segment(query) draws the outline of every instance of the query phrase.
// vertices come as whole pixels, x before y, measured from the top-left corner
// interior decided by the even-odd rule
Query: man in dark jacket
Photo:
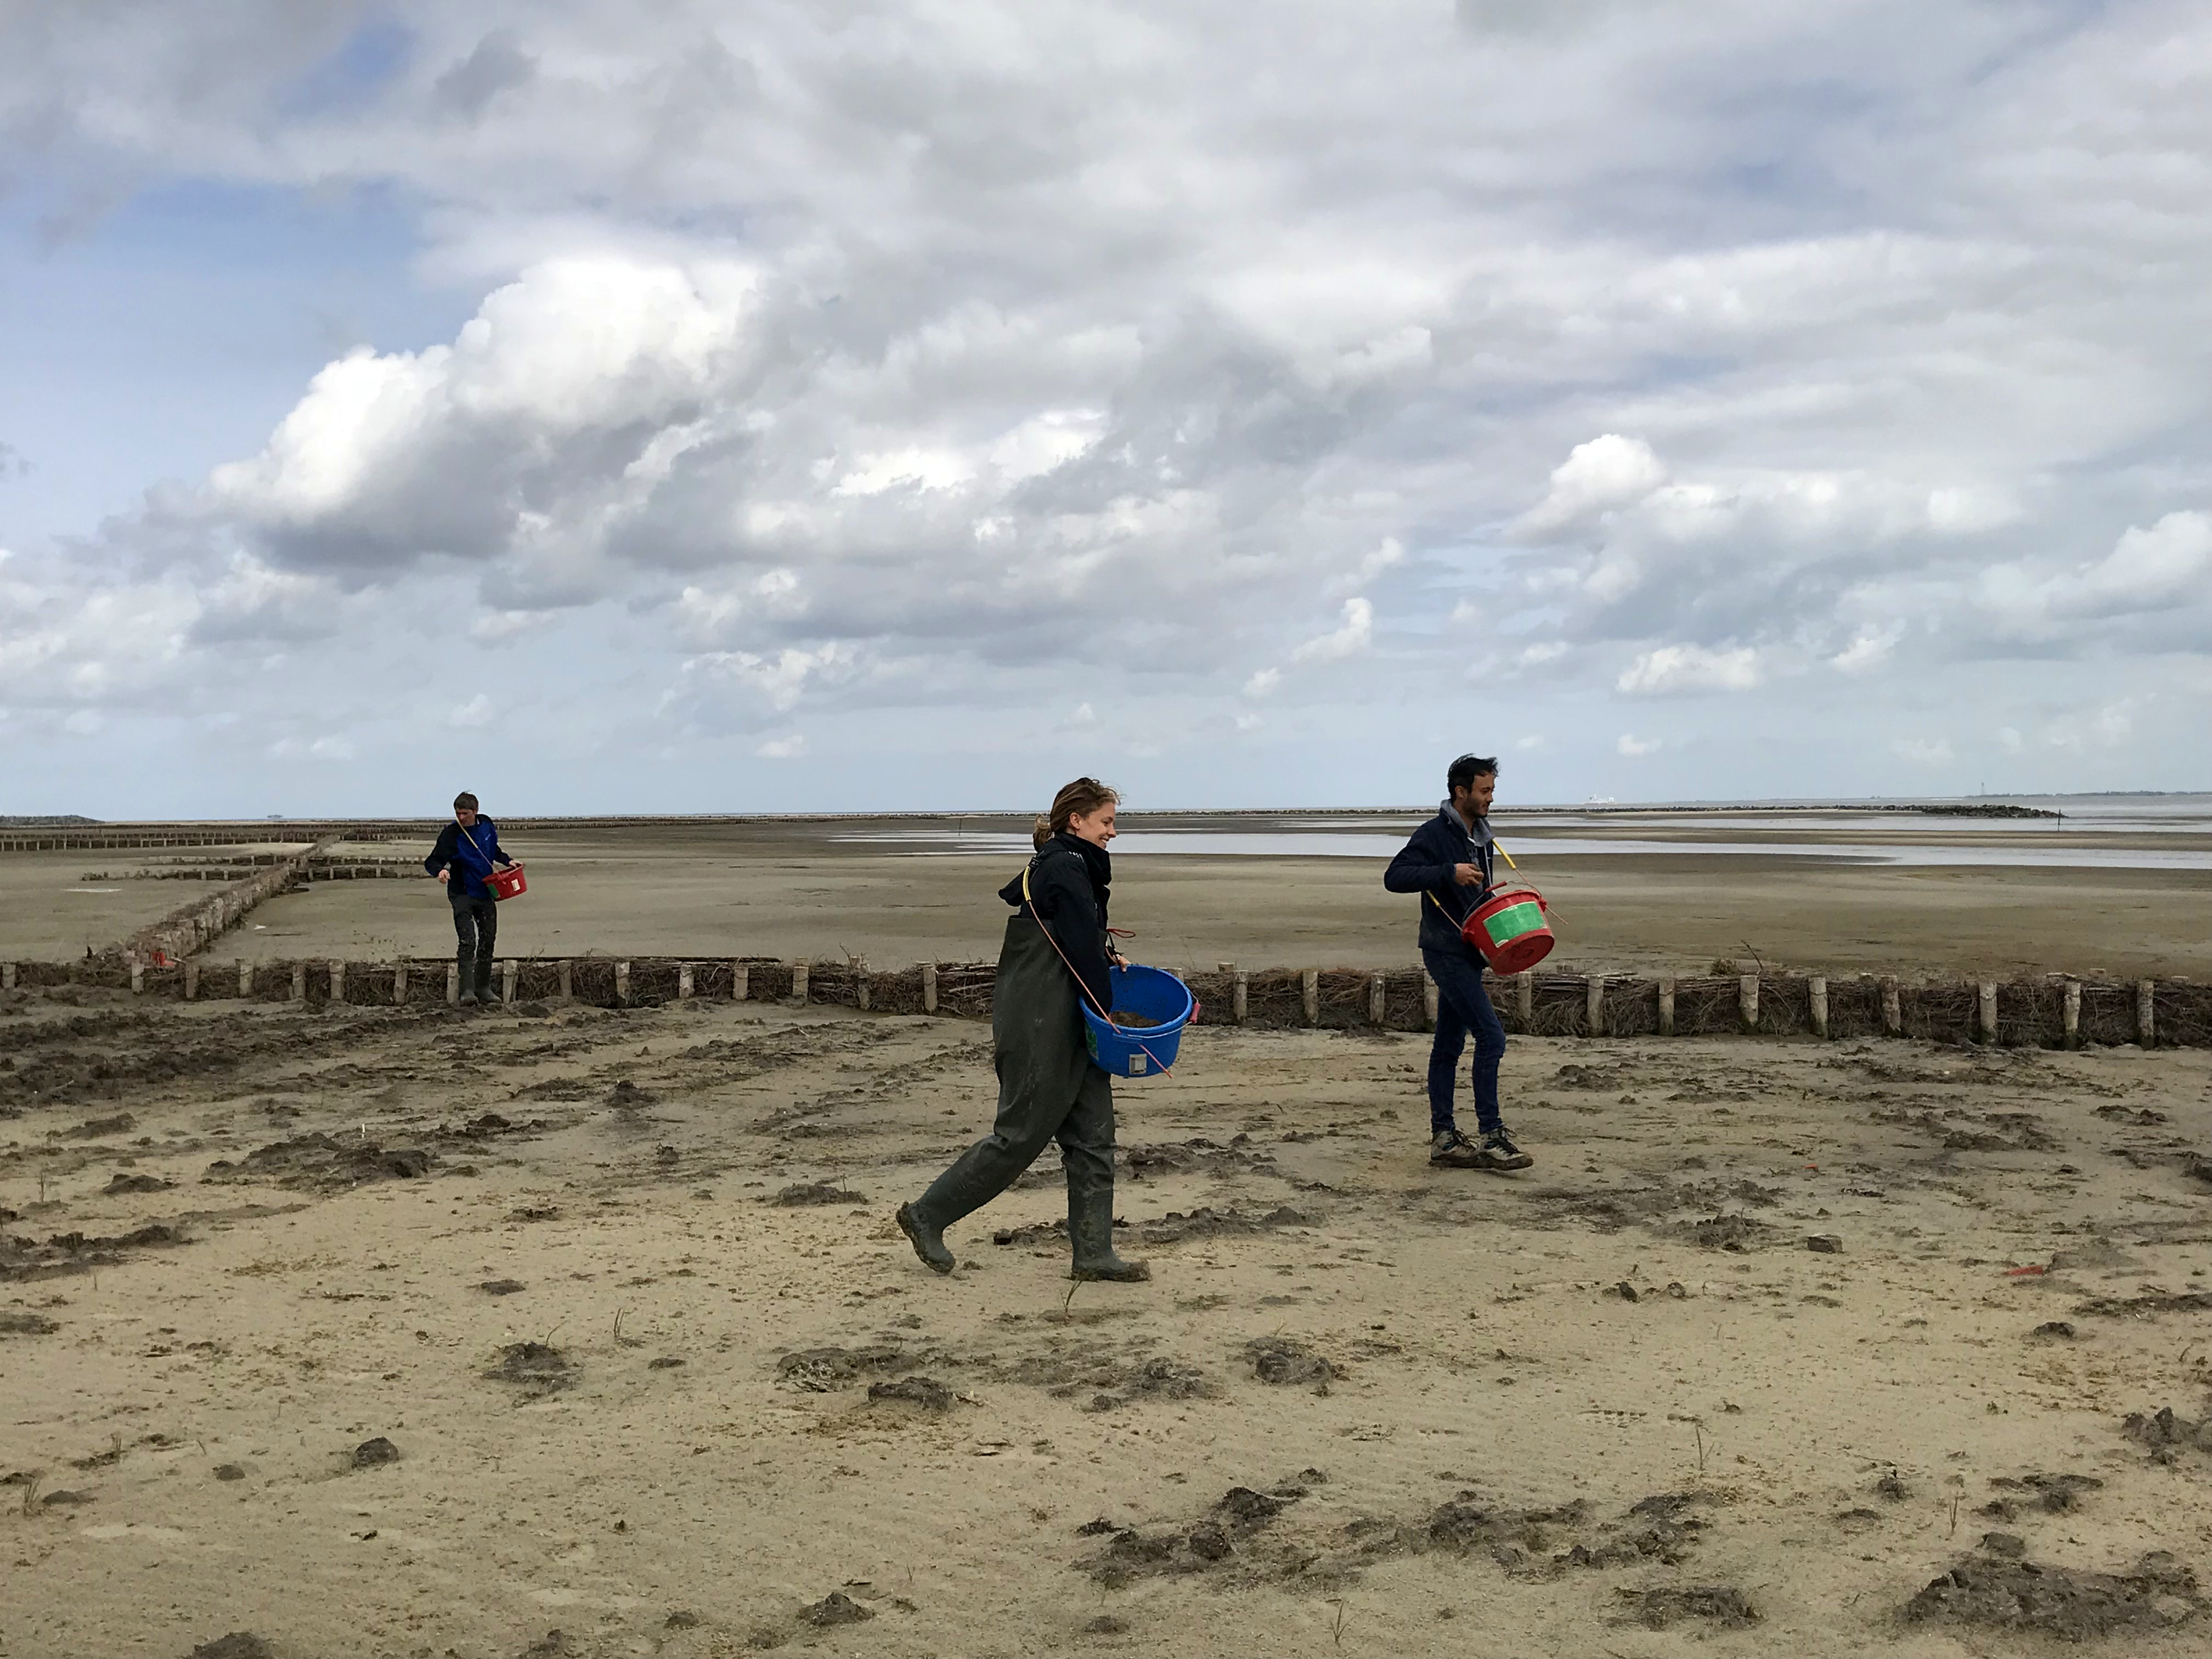
[[[1482,981],[1486,965],[1477,949],[1464,940],[1460,930],[1467,917],[1487,896],[1493,882],[1495,847],[1487,822],[1498,766],[1495,759],[1468,755],[1453,761],[1448,773],[1449,796],[1436,817],[1417,830],[1389,867],[1383,883],[1390,892],[1420,894],[1419,945],[1426,969],[1437,988],[1437,1015],[1427,1078],[1431,1120],[1431,1164],[1445,1167],[1504,1170],[1528,1168],[1534,1160],[1514,1144],[1500,1119],[1498,1079],[1506,1036]],[[1455,1068],[1470,1031],[1476,1039],[1472,1072],[1480,1139],[1471,1141],[1456,1128],[1454,1104]]]
[[[424,861],[425,868],[447,888],[458,941],[459,1002],[467,1006],[491,1002],[494,951],[497,925],[496,902],[488,881],[494,869],[513,867],[499,845],[495,824],[480,813],[477,798],[465,791],[454,799],[454,821],[444,827],[430,855]]]

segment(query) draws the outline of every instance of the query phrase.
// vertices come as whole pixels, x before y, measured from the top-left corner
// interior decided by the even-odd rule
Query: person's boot
[[[932,1183],[920,1200],[899,1206],[895,1218],[922,1262],[938,1273],[951,1273],[957,1260],[943,1238],[944,1230],[996,1197],[1021,1174],[1023,1167],[986,1140],[971,1146]]]
[[[1146,1263],[1121,1259],[1115,1251],[1111,1235],[1114,1188],[1110,1182],[1104,1184],[1070,1185],[1068,1194],[1069,1229],[1074,1255],[1070,1276],[1073,1279],[1132,1282],[1147,1281],[1152,1276]]]
[[[459,964],[459,988],[455,1004],[460,1006],[474,1006],[477,1001],[475,975],[472,963],[465,961]]]
[[[499,1001],[493,990],[494,964],[489,961],[481,961],[477,964],[476,979],[477,997],[479,1002],[486,1006]]]

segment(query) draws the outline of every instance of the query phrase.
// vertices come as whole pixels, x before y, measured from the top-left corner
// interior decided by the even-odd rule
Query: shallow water
[[[2212,870],[2212,850],[2087,847],[2067,842],[2046,826],[2042,841],[1994,845],[1947,844],[1940,841],[1881,845],[1810,842],[1671,841],[1551,836],[1499,838],[1514,857],[1533,866],[1547,858],[1599,856],[1787,858],[1872,866],[1969,866]],[[1403,835],[1317,830],[1279,832],[1131,830],[1116,837],[1111,849],[1115,856],[1332,857],[1389,860],[1404,844]],[[923,855],[983,854],[1020,858],[1032,849],[1027,835],[917,830],[840,836],[841,842],[878,845]],[[1851,827],[1865,827],[1866,819],[1852,819]]]

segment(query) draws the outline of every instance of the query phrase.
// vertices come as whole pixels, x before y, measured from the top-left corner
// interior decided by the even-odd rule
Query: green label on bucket
[[[1543,912],[1538,904],[1532,902],[1516,904],[1487,918],[1484,924],[1492,943],[1501,945],[1544,926]]]

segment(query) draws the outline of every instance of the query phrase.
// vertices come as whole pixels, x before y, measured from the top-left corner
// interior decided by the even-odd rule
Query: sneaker
[[[1429,1162],[1434,1167],[1471,1169],[1485,1167],[1480,1153],[1476,1146],[1455,1128],[1437,1131],[1432,1138]]]
[[[1534,1164],[1533,1157],[1518,1148],[1502,1125],[1498,1128],[1485,1133],[1474,1147],[1478,1161],[1474,1167],[1494,1170],[1513,1170],[1528,1168]]]

